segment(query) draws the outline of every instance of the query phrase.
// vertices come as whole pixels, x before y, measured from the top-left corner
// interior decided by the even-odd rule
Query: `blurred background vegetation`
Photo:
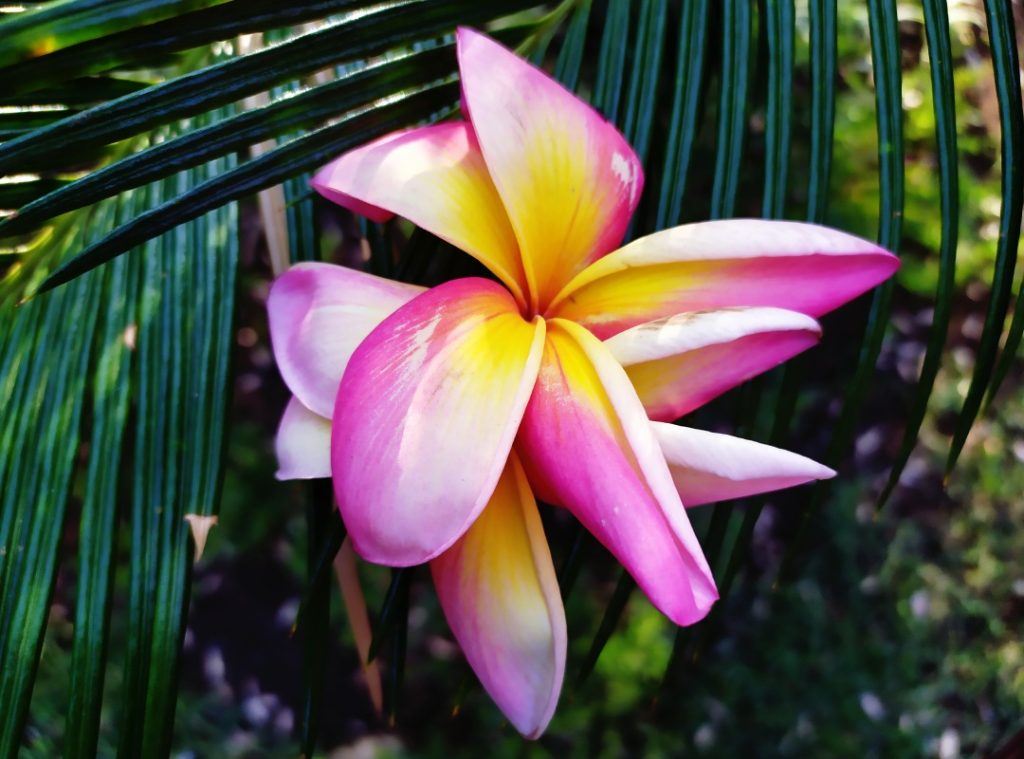
[[[898,238],[904,259],[876,365],[836,485],[825,492],[808,488],[741,505],[717,525],[711,506],[694,512],[699,534],[720,533],[715,574],[733,576],[730,546],[744,547],[744,509],[761,509],[730,593],[708,620],[681,635],[638,594],[623,595],[617,569],[598,545],[581,541],[563,513],[544,515],[556,562],[579,571],[567,600],[570,648],[565,691],[553,724],[537,744],[524,744],[476,684],[445,627],[425,571],[411,572],[406,620],[387,632],[382,651],[389,717],[373,709],[336,587],[321,587],[323,627],[293,632],[300,606],[308,601],[307,573],[321,545],[310,545],[309,518],[324,501],[314,486],[275,482],[272,436],[287,395],[272,363],[264,311],[271,257],[255,200],[247,196],[237,204],[239,270],[220,520],[191,579],[191,600],[184,622],[179,695],[169,744],[174,757],[294,757],[309,701],[309,666],[322,675],[319,721],[312,728],[318,754],[332,757],[705,756],[959,757],[1024,756],[1024,381],[1016,364],[967,439],[959,464],[946,481],[946,455],[974,374],[997,262],[1001,207],[1000,118],[985,11],[980,0],[949,0],[948,11],[959,182],[955,285],[948,301],[950,324],[935,386],[916,446],[888,503],[878,507],[913,404],[936,310],[943,228],[937,124],[923,6],[895,2],[905,196]],[[775,413],[786,404],[787,375],[780,371],[721,400],[699,415],[700,425],[780,442],[807,455],[823,458],[857,363],[870,297],[825,320],[826,340],[799,363],[803,390],[780,432]],[[871,238],[878,237],[886,190],[878,138],[877,66],[873,66],[869,3],[842,1],[837,7],[835,137],[825,223]],[[77,755],[65,741],[73,658],[77,534],[69,518],[19,756]],[[300,179],[286,188],[290,209],[319,231],[307,254],[350,262],[369,249],[369,269],[395,276],[388,241],[407,236],[408,228],[368,225],[309,195]],[[813,194],[811,28],[808,3],[795,3],[792,142],[782,216],[806,219]],[[751,88],[732,216],[761,215],[770,115],[765,80],[768,15],[762,2],[750,58]],[[706,95],[698,117],[682,219],[717,215],[720,100]],[[117,755],[126,716],[116,708],[129,692],[121,666],[107,666],[97,742],[99,756]],[[120,560],[115,566],[108,649],[122,651],[131,633],[131,567]],[[605,41],[591,34],[579,63],[580,93],[608,108],[599,68]],[[573,26],[563,23],[531,38],[534,59],[561,73]],[[393,579],[389,569],[362,565],[360,569],[371,614],[382,607]],[[594,17],[624,12],[635,25],[653,16],[646,4],[594,4]],[[473,264],[441,249],[446,269],[423,271],[421,281],[450,276]],[[722,16],[712,12],[707,67],[719,66]],[[642,65],[639,44],[624,44],[626,70]],[[120,520],[118,544],[131,543],[132,522]],[[680,6],[670,3],[661,23],[679,24]],[[603,648],[593,646],[602,625],[615,631]],[[310,664],[309,637],[323,642]],[[1020,28],[1021,4],[1006,2]],[[651,202],[644,225],[662,215]],[[725,85],[713,76],[704,94]]]

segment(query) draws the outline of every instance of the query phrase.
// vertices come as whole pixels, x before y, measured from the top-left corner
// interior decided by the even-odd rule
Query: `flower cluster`
[[[367,561],[398,567],[428,562],[448,624],[481,682],[515,727],[529,738],[541,734],[553,714],[563,680],[566,648],[565,617],[535,498],[567,509],[623,564],[655,606],[678,625],[692,624],[706,615],[718,592],[684,508],[792,486],[834,473],[807,458],[754,442],[670,424],[724,391],[814,345],[821,335],[816,318],[892,276],[898,261],[874,244],[838,231],[802,223],[734,220],[689,224],[649,235],[619,248],[644,183],[640,162],[622,136],[595,111],[541,72],[482,34],[460,28],[457,43],[465,119],[399,132],[342,155],[315,175],[314,187],[324,196],[377,222],[398,214],[477,258],[496,279],[461,278],[427,290],[322,263],[298,264],[275,281],[268,303],[274,357],[293,395],[276,438],[281,478],[330,477],[352,546]]]

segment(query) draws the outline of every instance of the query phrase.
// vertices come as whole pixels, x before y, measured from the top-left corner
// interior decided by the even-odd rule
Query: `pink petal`
[[[739,384],[777,365],[815,344],[820,336],[820,328],[814,319],[801,313],[772,308],[748,308],[687,313],[635,326],[605,341],[606,347],[625,369],[650,418],[663,421],[671,421],[691,411]]]
[[[495,282],[476,278],[451,281],[424,293],[391,315],[357,348],[342,379],[333,416],[332,467],[336,496],[354,548],[368,561],[397,566],[423,563],[443,551],[462,535],[485,506],[503,468],[536,377],[544,339],[544,320],[524,321],[510,293]]]
[[[685,312],[748,306],[774,306],[819,317],[889,278],[898,269],[898,259],[877,245],[848,234],[813,224],[752,219],[734,219],[689,224],[658,232],[635,241],[590,266],[563,289],[547,313],[582,323],[603,339],[635,325]]]
[[[388,217],[388,212],[398,214],[474,256],[498,276],[522,302],[525,282],[514,232],[488,172],[472,129],[465,122],[448,122],[391,134],[345,154],[319,170],[312,181],[313,187],[330,200],[377,221]]]
[[[625,566],[656,607],[678,624],[690,624],[704,617],[717,597],[713,578],[671,479],[668,468],[643,409],[624,372],[599,341],[578,325],[560,320],[548,321],[548,335],[538,380],[525,415],[517,444],[532,485],[569,509],[598,540]]]
[[[293,396],[287,405],[279,425],[275,441],[275,447],[278,463],[277,480],[328,478],[331,474],[330,463],[331,421],[311,411]]]
[[[286,384],[304,405],[318,415],[329,418],[332,414],[337,389],[346,365],[357,345],[386,317],[421,292],[423,288],[383,279],[348,268],[322,263],[308,262],[295,265],[275,280],[269,295],[267,305],[272,346],[277,365]]]
[[[681,499],[688,507],[788,488],[814,480],[827,479],[836,475],[834,471],[810,459],[794,453],[763,444],[731,436],[657,422],[651,422],[655,435],[665,456]]]
[[[431,562],[431,570],[445,616],[468,661],[489,694],[516,729],[529,738],[536,738],[543,732],[554,712],[563,681],[567,641],[565,618],[552,560],[533,495],[518,459],[513,452],[486,508],[462,537],[453,546]]]
[[[628,144],[609,122],[559,84],[488,37],[466,28],[460,28],[456,34],[464,102],[488,167],[518,240],[534,306],[541,307],[576,273],[620,244],[644,183],[641,164]]]

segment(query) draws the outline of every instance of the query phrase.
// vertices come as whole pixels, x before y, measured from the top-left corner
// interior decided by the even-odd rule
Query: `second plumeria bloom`
[[[554,81],[487,37],[461,28],[457,40],[465,120],[398,132],[344,155],[319,172],[313,184],[321,194],[378,222],[398,214],[477,258],[499,279],[461,278],[427,290],[324,264],[298,265],[275,282],[269,304],[274,356],[294,397],[277,436],[281,477],[333,477],[336,496],[355,551],[369,561],[398,567],[429,562],[444,612],[471,666],[512,723],[528,737],[542,733],[555,708],[564,672],[566,637],[564,613],[534,497],[567,508],[625,566],[655,606],[679,625],[701,620],[717,597],[715,583],[683,507],[782,488],[833,474],[804,457],[751,442],[667,424],[736,385],[813,345],[821,334],[814,318],[869,289],[895,272],[897,259],[869,242],[826,228],[798,223],[734,220],[687,225],[649,235],[617,250],[640,197],[644,175],[634,151],[606,120]]]

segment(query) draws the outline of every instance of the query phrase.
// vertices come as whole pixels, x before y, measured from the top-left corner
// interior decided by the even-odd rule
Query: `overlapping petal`
[[[820,336],[820,328],[813,318],[800,313],[773,308],[747,308],[687,313],[638,325],[616,335],[604,343],[625,370],[652,420],[671,421],[699,407],[725,391],[779,364],[815,344]]]
[[[442,608],[459,645],[488,693],[516,728],[527,737],[536,737],[543,731],[555,710],[564,674],[566,647],[566,623],[552,560],[533,495],[519,461],[513,452],[488,504],[466,533],[430,565]]]
[[[472,129],[465,122],[449,122],[392,134],[346,153],[320,170],[312,181],[313,187],[328,199],[375,220],[384,220],[392,214],[398,214],[476,257],[502,280],[523,304],[523,275],[515,234],[485,164]]]
[[[331,417],[338,386],[348,360],[358,345],[377,325],[398,308],[423,292],[423,288],[380,278],[347,268],[323,263],[308,262],[295,265],[275,280],[267,301],[271,340],[277,366],[289,388],[308,409],[323,417]]]
[[[627,568],[657,608],[678,624],[690,624],[702,618],[718,596],[711,574],[683,507],[645,412],[622,369],[598,340],[580,326],[560,320],[548,321],[548,335],[537,383],[524,417],[517,445],[532,484],[558,503],[568,508],[601,543]]]
[[[467,28],[458,30],[458,53],[464,103],[490,173],[518,239],[533,306],[542,307],[575,273],[619,245],[640,196],[643,181],[642,166],[629,145],[611,124],[566,89],[494,41]]]
[[[737,307],[772,306],[818,316],[846,302],[890,277],[898,267],[898,258],[876,245],[850,234],[811,224],[750,219],[730,219],[683,225],[638,239],[589,266],[564,288],[549,308],[548,314],[581,323],[603,339],[639,324],[685,312]]]
[[[325,478],[331,475],[330,460],[331,420],[311,411],[293,396],[286,407],[279,425],[275,441],[275,450],[278,463],[276,478],[280,480]]]
[[[421,563],[435,557],[462,535],[486,504],[502,471],[536,378],[544,340],[544,320],[524,321],[511,295],[497,283],[477,278],[454,280],[427,291],[395,312],[372,332],[353,354],[338,390],[332,428],[332,472],[337,499],[354,548],[368,561],[397,566]]]
[[[654,433],[663,452],[680,497],[688,507],[788,488],[814,480],[827,479],[835,475],[834,471],[806,457],[767,445],[727,435],[652,421]]]

